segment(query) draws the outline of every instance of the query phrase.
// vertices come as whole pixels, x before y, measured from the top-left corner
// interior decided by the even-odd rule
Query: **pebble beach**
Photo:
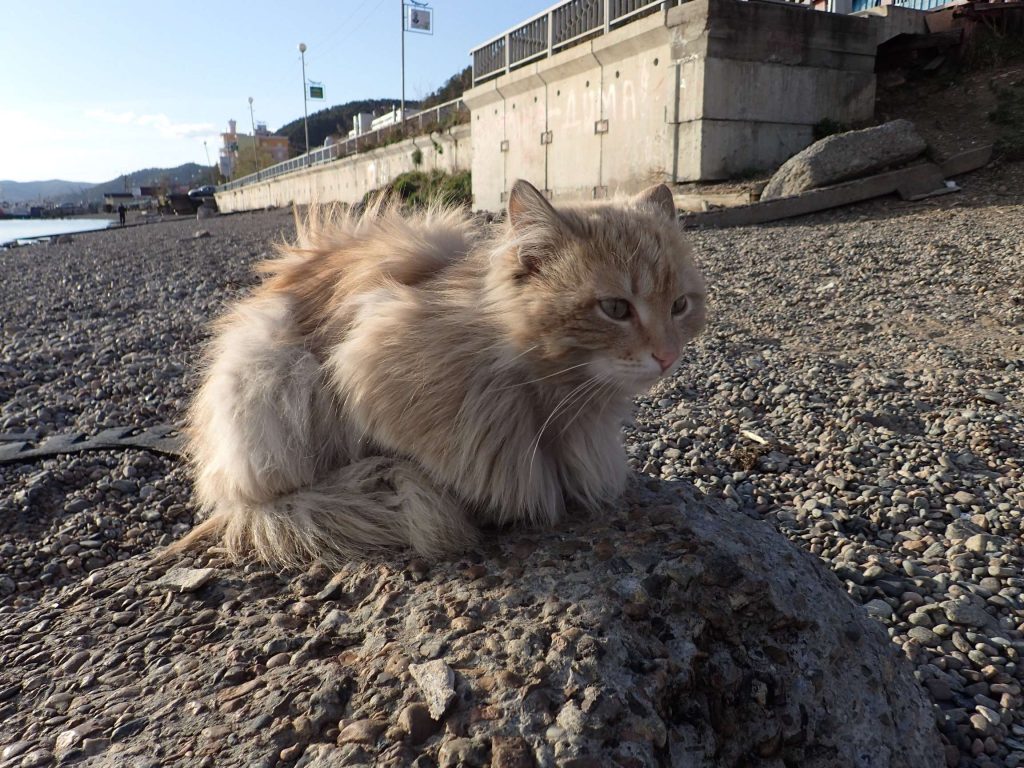
[[[912,204],[888,199],[763,226],[690,234],[710,287],[710,324],[674,376],[639,399],[635,422],[624,430],[630,462],[639,475],[690,485],[727,508],[768,523],[800,548],[819,558],[912,665],[932,704],[950,768],[1010,768],[1024,762],[1024,285],[1024,166],[998,165],[960,179],[963,192]],[[78,235],[69,242],[0,250],[0,442],[73,432],[94,434],[108,427],[178,425],[197,381],[196,367],[210,320],[256,282],[252,267],[295,231],[291,211],[274,210],[197,220],[188,218]],[[56,637],[50,606],[92,596],[95,621],[114,628],[110,643],[136,636],[139,592],[115,584],[119,560],[132,562],[186,533],[196,521],[186,469],[177,457],[133,449],[85,452],[0,465],[0,768],[111,760],[107,746],[151,728],[153,720],[132,715],[131,700],[154,693],[118,670],[146,666],[128,645],[104,657],[106,710],[76,710],[70,692],[57,691],[31,713],[11,704],[27,682],[18,669],[56,667],[77,684],[87,675],[84,633]],[[216,753],[175,753],[173,743],[151,764],[201,764]],[[238,601],[246,581],[271,577],[248,565],[224,601]],[[179,637],[182,625],[169,619],[138,644]],[[264,620],[284,627],[314,608],[289,609]],[[199,686],[195,665],[175,671],[185,691]],[[405,730],[429,727],[419,711],[405,709]],[[322,594],[296,580],[299,596]],[[245,735],[208,734],[218,744]],[[93,730],[73,731],[84,720],[99,724]],[[475,764],[468,752],[449,764]],[[230,660],[216,683],[234,674]],[[271,658],[297,649],[274,646]],[[299,757],[280,754],[268,766]]]

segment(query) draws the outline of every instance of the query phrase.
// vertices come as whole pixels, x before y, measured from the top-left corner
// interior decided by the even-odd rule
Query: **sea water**
[[[103,229],[109,227],[113,222],[107,219],[75,218],[77,219],[10,219],[0,220],[0,246],[17,242],[30,241],[36,238]]]

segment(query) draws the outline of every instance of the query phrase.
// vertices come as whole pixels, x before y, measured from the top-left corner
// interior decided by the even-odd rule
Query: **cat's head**
[[[670,190],[664,185],[655,186],[626,201],[555,209],[537,189],[525,181],[518,181],[508,196],[508,223],[512,247],[504,249],[502,276],[512,315],[507,322],[518,346],[551,370],[574,368],[573,378],[595,376],[631,393],[641,392],[677,367],[686,346],[705,326],[706,287],[679,227]]]

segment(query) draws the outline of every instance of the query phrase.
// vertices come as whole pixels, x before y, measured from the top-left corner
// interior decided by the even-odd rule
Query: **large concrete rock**
[[[278,574],[259,566],[236,568],[206,557],[177,567],[219,569],[211,580],[185,592],[141,559],[116,563],[9,620],[0,635],[0,689],[4,697],[4,733],[23,751],[71,741],[97,764],[316,766],[641,766],[933,768],[945,764],[930,709],[904,658],[818,561],[795,548],[769,527],[706,501],[688,486],[648,482],[632,489],[618,513],[545,532],[494,531],[482,551],[465,558],[431,564],[399,557],[383,562],[355,562],[335,575],[315,567],[305,574]]]
[[[806,191],[862,176],[887,166],[900,164],[913,159],[922,153],[927,145],[910,121],[901,119],[870,128],[828,136],[790,158],[775,173],[762,193],[761,199],[766,200],[790,196]]]

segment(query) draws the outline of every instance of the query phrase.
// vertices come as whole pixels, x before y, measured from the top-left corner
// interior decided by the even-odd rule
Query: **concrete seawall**
[[[587,199],[634,191],[652,183],[725,179],[754,170],[772,169],[812,142],[814,124],[826,119],[845,124],[864,123],[873,117],[875,91],[874,56],[892,21],[882,17],[865,18],[811,11],[804,5],[730,0],[695,0],[651,15],[508,72],[467,92],[463,98],[471,110],[474,192],[478,207],[499,208],[513,179],[525,176],[555,199]]]
[[[813,11],[799,4],[745,0],[692,0],[602,32],[583,42],[558,50],[551,47],[530,63],[501,71],[464,94],[471,122],[440,134],[425,136],[217,195],[221,211],[236,211],[317,200],[356,203],[367,191],[384,186],[402,172],[413,170],[412,151],[420,149],[423,169],[471,170],[475,208],[500,209],[515,178],[526,178],[553,199],[592,199],[635,192],[650,184],[721,180],[776,167],[813,141],[815,125],[824,120],[850,125],[866,124],[873,119],[876,81],[873,67],[878,44],[899,33],[924,32],[924,13],[889,7],[883,13],[854,16]]]
[[[415,170],[429,171],[437,169],[450,173],[469,170],[471,165],[470,130],[468,125],[458,125],[445,131],[417,137],[341,159],[321,166],[305,169],[224,192],[218,192],[216,196],[219,209],[226,213],[315,202],[340,202],[350,204],[360,201],[367,192],[382,188],[402,173]],[[414,161],[414,154],[418,149],[422,158],[418,166]]]

